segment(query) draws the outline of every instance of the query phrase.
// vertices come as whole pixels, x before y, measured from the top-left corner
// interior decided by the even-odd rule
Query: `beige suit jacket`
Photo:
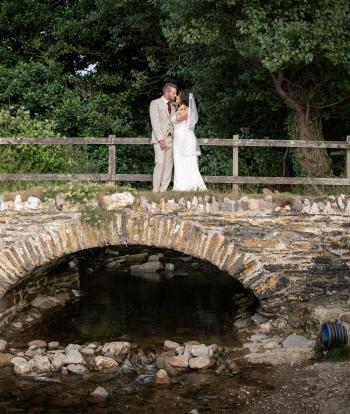
[[[171,115],[174,111],[172,107],[172,113],[169,116],[167,105],[162,97],[152,101],[150,105],[150,116],[152,128],[152,136],[151,143],[155,144],[164,139],[173,138],[174,129],[173,125],[171,121]]]

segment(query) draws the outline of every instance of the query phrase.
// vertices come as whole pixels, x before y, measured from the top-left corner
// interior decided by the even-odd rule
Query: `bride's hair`
[[[183,90],[182,89],[179,93],[180,101],[181,99],[181,104],[183,104],[187,106],[188,108],[189,104],[189,97],[191,92],[187,89]]]

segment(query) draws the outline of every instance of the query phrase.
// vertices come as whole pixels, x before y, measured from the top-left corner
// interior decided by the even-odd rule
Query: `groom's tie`
[[[169,102],[167,102],[168,110],[169,116],[171,113],[171,103]]]

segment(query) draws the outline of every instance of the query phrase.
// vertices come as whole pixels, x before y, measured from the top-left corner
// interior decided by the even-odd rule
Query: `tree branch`
[[[282,70],[277,73],[278,74],[272,73],[272,76],[273,80],[276,90],[280,96],[285,101],[287,105],[297,112],[302,114],[302,107],[288,95],[286,91],[282,88],[282,84],[284,79]]]
[[[330,104],[325,105],[321,106],[314,106],[314,107],[319,109],[323,109],[335,106],[349,99],[350,99],[350,95],[337,101]]]

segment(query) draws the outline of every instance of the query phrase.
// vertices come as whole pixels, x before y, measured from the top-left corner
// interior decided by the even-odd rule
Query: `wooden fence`
[[[250,139],[239,139],[238,134],[231,139],[198,139],[199,144],[203,146],[223,146],[232,147],[233,167],[232,176],[203,176],[204,181],[208,183],[251,184],[275,184],[328,185],[343,186],[350,185],[350,135],[346,141],[316,141],[282,140]],[[256,147],[311,148],[318,148],[341,149],[346,150],[346,178],[288,177],[261,177],[239,176],[238,165],[239,147]],[[117,146],[122,145],[150,145],[150,138],[124,138],[111,135],[104,138],[91,137],[83,138],[48,137],[40,138],[0,138],[0,145],[21,145],[25,144],[34,145],[52,144],[67,145],[108,145],[109,151],[108,174],[18,174],[0,174],[0,181],[95,181],[104,181],[113,182],[124,181],[135,182],[152,180],[152,175],[144,174],[118,174],[116,170]]]

